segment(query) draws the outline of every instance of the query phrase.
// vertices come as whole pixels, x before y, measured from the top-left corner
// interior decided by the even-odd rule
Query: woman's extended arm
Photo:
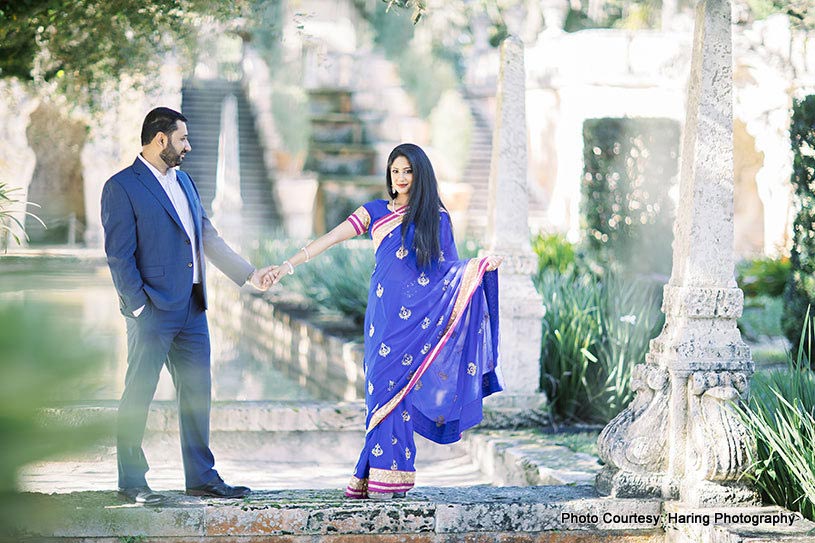
[[[307,245],[280,265],[276,267],[271,266],[260,271],[269,277],[273,284],[277,284],[285,274],[293,274],[295,267],[314,258],[331,247],[346,240],[356,236],[358,232],[350,222],[346,220],[330,231]]]

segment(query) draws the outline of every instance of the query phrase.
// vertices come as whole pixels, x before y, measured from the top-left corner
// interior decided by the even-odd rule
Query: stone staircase
[[[315,229],[317,233],[325,232],[343,220],[361,204],[381,195],[384,184],[379,176],[373,175],[376,170],[377,151],[369,141],[363,122],[353,109],[351,90],[335,88],[318,88],[309,91],[309,103],[311,126],[311,136],[305,169],[317,172],[320,185],[317,195]]]
[[[192,150],[184,161],[183,169],[189,173],[195,181],[207,212],[212,215],[212,201],[215,196],[221,109],[223,100],[229,94],[234,94],[238,102],[238,123],[240,158],[241,194],[243,202],[243,225],[248,233],[257,234],[275,229],[280,223],[277,207],[273,197],[270,173],[266,169],[250,106],[239,83],[220,80],[191,80],[185,82],[182,88],[182,111],[187,118]]]
[[[492,144],[492,126],[481,111],[480,107],[473,98],[467,98],[473,120],[473,130],[469,157],[462,176],[462,182],[469,184],[473,189],[470,199],[467,226],[467,236],[472,239],[483,239],[486,231],[489,194],[489,180],[491,164]]]

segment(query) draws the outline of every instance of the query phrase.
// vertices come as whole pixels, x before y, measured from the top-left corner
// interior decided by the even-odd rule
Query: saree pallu
[[[498,272],[486,272],[487,259],[458,260],[448,214],[441,210],[440,231],[442,260],[424,268],[418,268],[412,246],[414,228],[410,225],[403,247],[401,231],[404,208],[391,213],[383,200],[366,204],[348,219],[360,233],[370,230],[376,253],[376,263],[371,280],[365,319],[366,439],[353,476],[345,492],[349,498],[366,498],[369,492],[405,492],[414,486],[416,450],[413,431],[437,443],[451,443],[459,440],[463,431],[479,423],[482,418],[482,398],[501,390],[496,373],[498,337]]]

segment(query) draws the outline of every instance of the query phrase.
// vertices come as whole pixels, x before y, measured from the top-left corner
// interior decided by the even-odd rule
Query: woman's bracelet
[[[294,273],[294,266],[287,260],[283,262],[283,264],[287,264],[289,266],[289,270],[288,274],[291,275],[295,274]]]
[[[310,258],[310,254],[306,246],[304,246],[300,249],[305,253],[305,262],[309,262]]]

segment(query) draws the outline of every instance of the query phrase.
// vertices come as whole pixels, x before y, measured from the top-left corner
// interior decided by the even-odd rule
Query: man
[[[149,407],[154,395],[162,366],[168,365],[177,393],[181,441],[187,494],[223,498],[243,497],[251,491],[248,487],[226,485],[214,469],[214,458],[209,446],[209,421],[211,396],[210,345],[206,315],[207,301],[204,255],[239,286],[248,281],[263,291],[269,286],[258,271],[224,242],[207,217],[192,179],[184,172],[176,169],[191,149],[185,117],[172,109],[161,107],[149,112],[144,120],[141,133],[142,151],[132,165],[111,177],[103,188],[101,205],[107,260],[127,325],[128,363],[124,389],[118,411],[117,449],[119,494],[135,504],[158,505],[167,498],[151,491],[144,477],[149,468],[142,449],[142,444]]]

